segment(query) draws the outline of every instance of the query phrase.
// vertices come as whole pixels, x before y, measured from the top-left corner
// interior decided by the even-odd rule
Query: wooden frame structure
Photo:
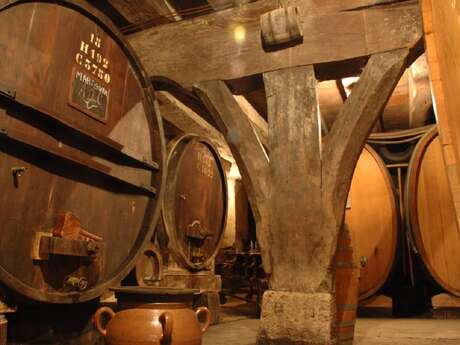
[[[236,9],[231,9],[199,18],[149,29],[134,35],[130,39],[151,77],[164,76],[194,90],[202,99],[227,142],[238,165],[256,219],[258,236],[265,267],[271,273],[270,294],[265,296],[259,344],[335,344],[334,315],[333,281],[331,266],[344,216],[346,199],[355,165],[367,137],[385,106],[405,68],[421,53],[422,31],[420,10],[415,1],[358,0],[288,1],[288,5],[297,5],[304,32],[302,45],[267,53],[262,47],[258,22],[260,15],[277,7],[277,1],[263,0]],[[225,81],[251,76],[262,73],[268,102],[268,155],[247,115],[241,108]],[[328,134],[322,139],[316,79],[337,78],[355,74],[361,66],[365,66],[357,83]],[[244,40],[235,40],[234,31],[240,25],[244,30]],[[174,41],[174,50],[164,46]],[[295,299],[285,298],[291,294]]]

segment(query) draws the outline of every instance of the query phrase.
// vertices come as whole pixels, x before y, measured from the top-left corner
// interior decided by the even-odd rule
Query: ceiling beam
[[[109,3],[130,22],[134,24],[140,24],[154,19],[157,24],[163,24],[182,19],[179,17],[176,18],[174,8],[169,4],[168,0],[132,0],[128,1],[124,0],[108,0]]]
[[[233,0],[208,0],[209,5],[215,10],[218,10],[224,8],[233,6]]]
[[[261,0],[256,2],[193,19],[151,28],[128,37],[150,76],[161,76],[169,78],[188,88],[195,82],[209,80],[230,80],[293,66],[316,64],[329,64],[400,48],[413,48],[422,38],[421,16],[418,3],[413,1],[404,1],[397,5],[382,5],[368,8],[379,0],[290,0],[287,4],[299,5],[299,16],[303,27],[304,37],[302,43],[291,48],[272,52],[264,51],[260,36],[260,15],[278,7],[278,0]]]
[[[216,128],[211,125],[199,115],[176,98],[167,91],[157,91],[155,94],[159,104],[161,114],[164,119],[185,133],[194,133],[210,139],[216,146],[221,156],[229,161],[234,162],[231,152],[224,137]]]
[[[208,122],[191,108],[178,99],[168,91],[156,91],[155,95],[160,107],[160,112],[163,118],[175,127],[185,133],[193,133],[207,137],[216,143],[222,156],[227,159],[233,161],[229,148],[224,137],[219,130]],[[250,121],[262,145],[268,148],[268,124],[257,112],[243,96],[234,96],[237,102]]]
[[[216,11],[222,10],[225,9],[236,6],[241,6],[258,0],[207,0],[207,1],[212,8]]]

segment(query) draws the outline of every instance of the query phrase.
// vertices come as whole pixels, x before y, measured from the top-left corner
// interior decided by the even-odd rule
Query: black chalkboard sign
[[[88,73],[77,68],[74,68],[72,72],[71,82],[69,96],[69,104],[84,113],[96,119],[105,123],[107,120],[107,111],[109,102],[110,90],[101,82],[95,79]]]

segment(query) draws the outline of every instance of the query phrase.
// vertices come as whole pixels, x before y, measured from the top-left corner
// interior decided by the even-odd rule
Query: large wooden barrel
[[[442,288],[456,296],[460,296],[460,232],[458,226],[455,209],[450,189],[442,153],[442,149],[436,126],[422,138],[417,145],[410,163],[406,187],[406,216],[416,248],[431,275]]]
[[[163,214],[164,226],[168,239],[168,247],[176,260],[186,268],[194,270],[199,270],[208,267],[217,254],[226,224],[228,198],[227,191],[226,175],[217,150],[209,140],[192,134],[187,134],[171,142],[168,158],[168,168],[162,214]]]
[[[379,156],[370,146],[366,145],[357,163],[353,177],[350,191],[345,220],[355,240],[356,252],[361,268],[361,272],[359,288],[359,300],[368,298],[379,290],[388,278],[394,262],[398,232],[398,220],[396,203],[391,178],[385,164]]]
[[[60,303],[81,302],[96,298],[111,286],[118,284],[134,265],[135,260],[151,237],[159,215],[166,156],[161,119],[155,108],[151,83],[131,50],[116,29],[106,18],[83,2],[57,1],[1,1],[0,6],[0,215],[0,281],[18,294],[37,301]]]
[[[358,294],[359,270],[357,263],[356,253],[354,253],[352,236],[349,231],[346,224],[339,234],[337,248],[334,261],[335,277],[336,314],[336,332],[338,345],[349,345],[353,344],[354,334],[354,330],[357,312]]]
[[[7,343],[7,326],[8,322],[4,315],[0,315],[0,345],[6,345]]]

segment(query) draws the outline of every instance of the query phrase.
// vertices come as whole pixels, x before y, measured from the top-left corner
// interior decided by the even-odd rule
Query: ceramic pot
[[[102,307],[96,311],[94,318],[95,325],[97,329],[105,338],[108,345],[202,345],[202,335],[209,327],[211,320],[211,314],[207,308],[201,307],[194,311],[188,308],[185,304],[177,303],[149,303],[151,304],[136,305],[134,308],[121,311],[116,313],[111,309],[107,307]],[[105,329],[102,324],[102,315],[107,315],[110,319]],[[201,325],[198,320],[202,318],[205,319]]]

